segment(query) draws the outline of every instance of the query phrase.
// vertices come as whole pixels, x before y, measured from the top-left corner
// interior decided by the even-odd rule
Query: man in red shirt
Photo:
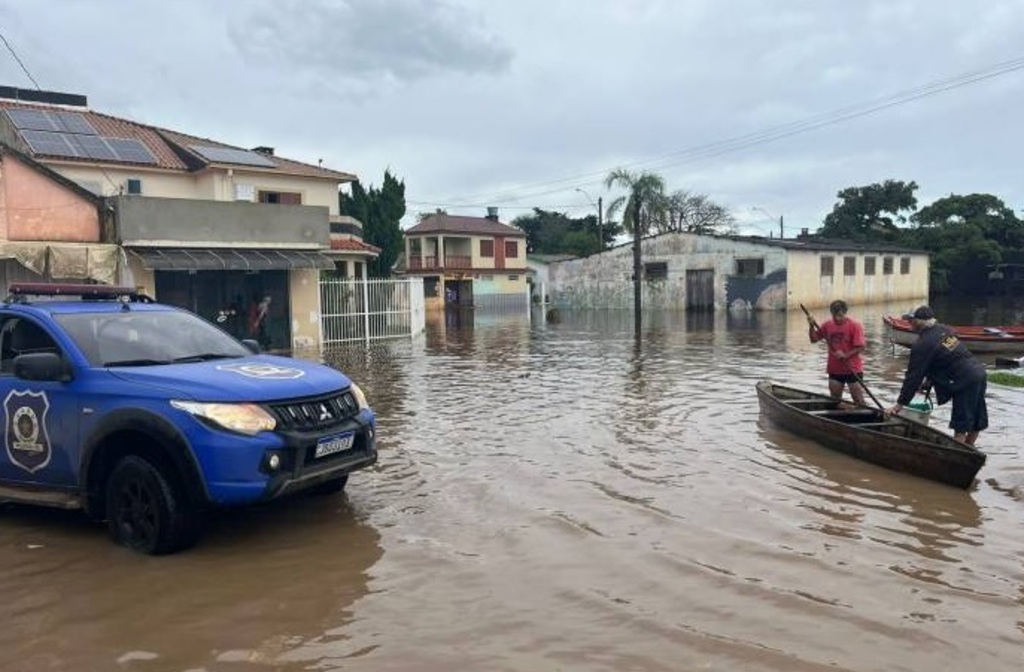
[[[848,306],[843,300],[836,300],[831,303],[829,308],[832,318],[819,327],[812,317],[808,315],[809,337],[812,344],[825,339],[828,346],[827,372],[829,377],[829,386],[831,397],[841,400],[844,386],[848,386],[852,399],[859,404],[864,404],[864,388],[860,381],[863,371],[863,362],[860,354],[866,345],[863,327],[859,322],[847,316]]]

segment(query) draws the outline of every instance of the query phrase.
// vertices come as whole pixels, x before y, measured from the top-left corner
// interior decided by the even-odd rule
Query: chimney
[[[267,146],[259,146],[252,148],[252,152],[253,151],[266,156],[274,156],[274,148]]]
[[[0,86],[0,98],[27,102],[44,103],[80,107],[87,107],[87,99],[85,95],[30,89],[24,89],[8,86]]]
[[[487,214],[486,218],[493,221],[498,221],[498,208],[493,206],[487,207]]]

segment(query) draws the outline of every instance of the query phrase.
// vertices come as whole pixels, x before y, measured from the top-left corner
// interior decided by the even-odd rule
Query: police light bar
[[[62,283],[17,283],[9,285],[9,293],[13,296],[73,296],[87,298],[116,298],[125,296],[138,297],[139,293],[138,288],[105,285]]]

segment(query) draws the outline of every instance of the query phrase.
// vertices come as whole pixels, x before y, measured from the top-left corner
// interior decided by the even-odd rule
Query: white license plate
[[[315,452],[314,457],[319,458],[329,455],[348,450],[352,447],[355,437],[354,432],[341,435],[337,435],[325,438],[318,441]]]

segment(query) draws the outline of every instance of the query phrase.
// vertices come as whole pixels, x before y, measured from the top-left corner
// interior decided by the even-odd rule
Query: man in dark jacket
[[[910,317],[913,327],[918,334],[916,342],[912,345],[907,369],[897,403],[887,410],[891,413],[897,413],[911,401],[917,391],[930,385],[934,387],[939,405],[952,399],[952,412],[949,426],[954,432],[954,438],[970,445],[974,444],[980,432],[988,427],[987,409],[985,399],[987,376],[984,365],[975,358],[949,327],[937,323],[932,308],[920,305]]]

